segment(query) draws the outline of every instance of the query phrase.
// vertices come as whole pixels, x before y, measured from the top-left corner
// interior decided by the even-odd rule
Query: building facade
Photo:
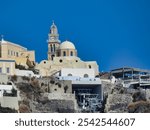
[[[103,99],[103,89],[102,87],[100,78],[96,78],[94,69],[85,69],[77,68],[79,69],[73,68],[63,68],[60,72],[59,77],[58,75],[59,80],[66,81],[71,81],[72,85],[72,93],[74,93],[76,97],[79,108],[86,111],[94,112],[98,111],[101,107]]]
[[[15,73],[15,60],[7,59],[1,59],[0,57],[0,74],[14,75]]]
[[[63,68],[85,68],[94,69],[96,73],[94,74],[97,75],[98,75],[99,71],[99,68],[96,62],[97,61],[89,61],[87,62],[83,61],[78,57],[77,52],[75,45],[71,42],[69,41],[65,41],[61,43],[59,39],[59,36],[57,27],[53,21],[52,27],[51,25],[50,30],[48,36],[48,60],[44,60],[39,63],[36,67],[40,72],[41,76],[48,76],[52,75],[58,71],[59,71]]]
[[[15,71],[16,65],[21,65],[25,67],[26,68],[30,67],[29,66],[28,64],[30,63],[30,66],[34,66],[35,60],[35,52],[33,51],[28,51],[27,48],[24,47],[14,43],[7,41],[6,41],[2,38],[0,42],[0,74],[15,75],[16,73]]]
[[[27,61],[28,58],[31,62],[35,62],[35,52],[33,51],[28,51],[27,48],[24,47],[14,43],[7,41],[6,41],[2,38],[0,42],[0,58],[2,59],[9,60],[7,59],[15,60],[15,63],[18,65],[28,66],[27,65],[26,63]]]

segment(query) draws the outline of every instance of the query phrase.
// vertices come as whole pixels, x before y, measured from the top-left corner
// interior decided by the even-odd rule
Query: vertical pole
[[[83,109],[85,109],[85,93],[83,96]]]
[[[133,67],[132,69],[132,81],[133,79]]]
[[[124,78],[124,67],[122,71],[123,75],[123,80]]]

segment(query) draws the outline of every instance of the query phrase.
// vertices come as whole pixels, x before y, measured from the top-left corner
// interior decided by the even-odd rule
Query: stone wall
[[[150,89],[146,89],[148,90],[145,90],[146,98],[149,102],[150,100]]]
[[[34,104],[34,110],[31,111],[34,113],[40,113],[38,112],[43,113],[72,113],[76,112],[74,108],[74,102],[71,100],[58,100],[54,99],[56,100],[46,100],[42,102]]]
[[[61,80],[61,81],[55,78],[42,78],[44,79],[39,79],[39,83],[42,89],[46,91],[44,92],[55,93],[72,93],[72,85],[71,81]]]
[[[69,94],[65,93],[67,94],[50,93],[44,93],[37,101],[31,100],[30,101],[29,106],[31,110],[32,113],[46,113],[44,112],[49,113],[73,113],[78,111],[77,107],[78,109],[77,103],[75,97],[75,95],[73,94]]]
[[[128,112],[128,104],[132,102],[132,96],[129,94],[110,94],[109,96],[108,94],[107,102],[105,106],[105,111],[106,113],[110,112],[121,113]]]

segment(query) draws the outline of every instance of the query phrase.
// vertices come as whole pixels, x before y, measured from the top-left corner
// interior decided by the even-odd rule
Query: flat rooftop
[[[121,67],[123,68],[119,68],[111,70],[111,73],[118,73],[127,72],[131,71],[138,72],[150,73],[150,70],[137,68],[131,67]]]

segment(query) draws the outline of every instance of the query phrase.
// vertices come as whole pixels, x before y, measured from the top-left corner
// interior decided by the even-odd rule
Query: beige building
[[[14,75],[15,73],[15,60],[7,59],[8,60],[0,58],[0,74]]]
[[[14,43],[7,41],[5,41],[2,37],[2,40],[0,42],[0,58],[2,59],[9,60],[7,59],[15,60],[15,61],[17,65],[21,65],[26,66],[27,59],[31,61],[32,63],[35,62],[35,52],[33,51],[28,51],[27,48],[24,47]]]
[[[48,35],[48,60],[44,60],[39,63],[36,67],[40,72],[40,75],[45,76],[49,76],[54,74],[59,71],[63,68],[85,68],[94,69],[95,71],[95,75],[98,75],[99,71],[99,68],[96,62],[97,61],[90,61],[86,62],[82,61],[78,56],[77,58],[77,51],[74,44],[73,43],[69,41],[65,41],[61,43],[59,39],[59,36],[57,26],[53,23],[50,29],[50,33]]]

